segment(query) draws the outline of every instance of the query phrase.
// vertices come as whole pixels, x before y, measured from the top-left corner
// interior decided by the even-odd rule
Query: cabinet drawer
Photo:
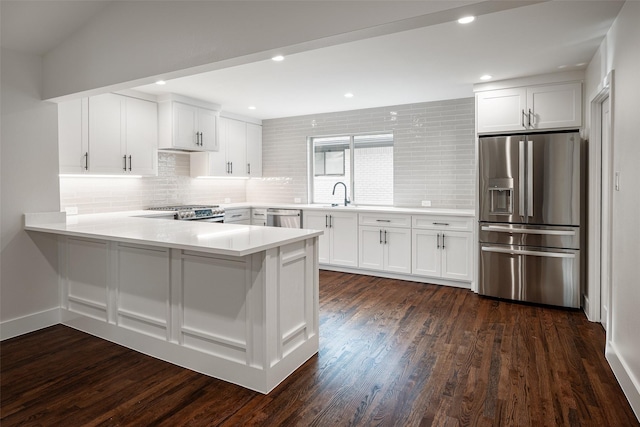
[[[373,213],[369,214],[359,214],[359,225],[363,226],[394,227],[409,228],[411,225],[411,216],[398,214],[380,214]]]
[[[473,231],[473,218],[460,217],[416,215],[412,217],[412,227],[420,229],[431,229],[459,231]]]
[[[257,208],[256,209],[252,209],[251,212],[252,219],[262,220],[266,220],[267,214],[267,209]]]
[[[250,220],[250,209],[235,209],[233,210],[225,210],[225,222],[233,222],[245,220]]]

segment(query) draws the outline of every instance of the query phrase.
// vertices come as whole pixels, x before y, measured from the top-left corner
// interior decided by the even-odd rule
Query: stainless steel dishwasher
[[[279,227],[294,228],[302,228],[302,221],[301,210],[295,209],[284,209],[269,208],[267,211],[267,226]]]

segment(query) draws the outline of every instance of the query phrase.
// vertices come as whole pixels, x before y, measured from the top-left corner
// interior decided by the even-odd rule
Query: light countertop
[[[322,231],[298,229],[226,224],[197,221],[179,221],[167,218],[167,212],[157,211],[129,211],[123,212],[66,216],[64,212],[25,214],[25,230],[71,236],[187,250],[231,256],[243,256],[321,235]]]
[[[427,208],[411,207],[413,208],[382,206],[352,205],[344,206],[332,206],[328,204],[292,204],[244,202],[245,203],[225,204],[221,204],[228,210],[247,208],[274,208],[289,209],[312,210],[331,210],[361,213],[373,212],[378,213],[392,213],[418,215],[420,214],[427,215],[442,215],[451,216],[474,217],[476,212],[472,209]]]

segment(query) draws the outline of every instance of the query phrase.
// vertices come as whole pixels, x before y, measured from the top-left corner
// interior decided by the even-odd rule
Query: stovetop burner
[[[175,205],[177,206],[154,207],[148,209],[151,210],[155,210],[172,211],[176,212],[175,219],[180,220],[214,220],[223,221],[225,211],[224,207],[217,205]]]

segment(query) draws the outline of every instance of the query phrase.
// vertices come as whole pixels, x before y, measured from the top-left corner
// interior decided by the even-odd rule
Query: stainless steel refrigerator
[[[582,205],[583,175],[582,142],[577,131],[556,133],[481,137],[479,143],[479,292],[485,295],[509,299],[576,308],[580,306],[581,248]]]

